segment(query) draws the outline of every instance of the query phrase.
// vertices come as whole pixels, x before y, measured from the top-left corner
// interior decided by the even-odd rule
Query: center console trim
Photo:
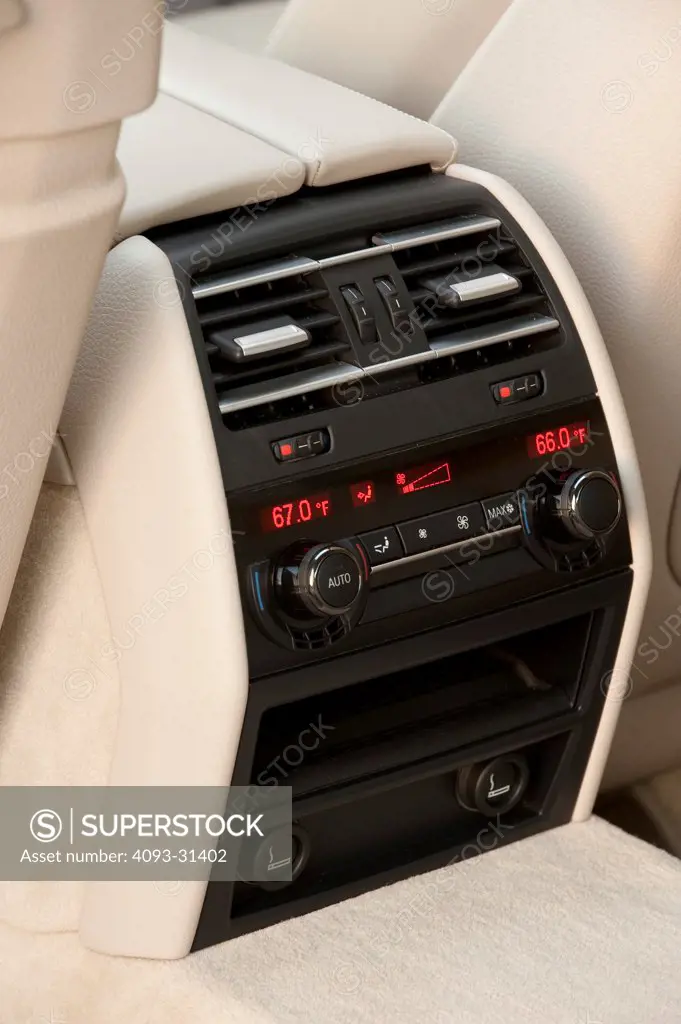
[[[210,587],[196,588],[196,612],[206,609],[213,639],[206,648],[212,662],[218,650],[225,668],[212,663],[203,680],[219,710],[187,691],[172,660],[172,643],[165,649],[150,632],[128,657],[123,668],[129,680],[139,666],[142,685],[125,687],[132,698],[124,704],[119,730],[127,732],[127,743],[118,731],[115,778],[138,782],[149,770],[149,733],[141,724],[149,721],[149,687],[158,688],[164,721],[153,730],[155,780],[167,784],[180,777],[222,786],[230,774],[242,723],[248,684],[241,631],[244,626],[236,592],[236,574],[228,551],[226,568],[209,577],[220,598],[211,602]],[[549,270],[582,339],[612,435],[630,523],[635,578],[615,663],[615,678],[626,678],[635,648],[651,575],[651,547],[643,490],[631,434],[619,389],[600,332],[576,277],[543,223],[511,186],[486,173],[463,167],[452,167],[450,176],[478,184],[494,195],[531,239]],[[141,269],[148,264],[142,301],[153,315],[144,325],[149,331],[160,317],[173,333],[173,351],[182,384],[174,394],[185,395],[199,441],[179,474],[168,478],[171,496],[177,497],[178,480],[189,485],[194,513],[201,509],[204,496],[212,497],[207,512],[216,528],[229,529],[224,491],[209,423],[215,412],[207,409],[178,289],[174,285],[170,264],[150,242],[137,239],[126,244],[134,265],[128,288],[140,287]],[[203,902],[203,886],[187,886],[172,902],[138,883],[88,887],[83,937],[87,944],[103,952],[165,958],[182,956],[189,950]],[[163,382],[157,371],[170,372],[164,359],[156,359],[157,346],[136,347],[129,368],[134,374],[156,429],[147,432],[141,454],[138,435],[130,431],[123,436],[110,426],[116,403],[102,402],[90,426],[106,458],[93,456],[86,513],[91,529],[115,526],[106,495],[121,495],[120,466],[131,472],[139,455],[154,451],[152,441],[165,451],[179,435],[157,429]],[[578,821],[589,816],[621,705],[617,699],[607,699],[574,816]],[[196,656],[196,639],[187,598],[179,615],[184,628],[169,638]],[[136,501],[144,500],[159,512],[157,474],[138,473]],[[77,404],[65,422],[67,447],[72,458],[79,420]],[[166,527],[176,526],[186,506],[170,499],[162,510]],[[199,754],[187,740],[187,721],[205,721]],[[165,545],[169,577],[185,556]],[[130,410],[130,388],[120,385],[116,396]],[[137,583],[144,558],[138,566],[129,565],[131,581]],[[104,580],[107,604],[115,608],[115,594]],[[228,622],[233,645],[231,655],[224,636],[224,621]],[[406,443],[398,423],[391,445]],[[167,346],[167,336],[161,331],[153,333],[154,340]],[[414,185],[428,195],[428,178]],[[185,551],[195,550],[207,529]],[[107,341],[112,330],[108,321],[102,338]],[[466,626],[469,641],[476,621]],[[126,367],[114,367],[117,380]],[[118,249],[112,266],[125,255]],[[239,665],[234,664],[233,650],[239,651]],[[120,302],[129,311],[128,294]],[[395,405],[387,397],[385,407],[388,411]],[[224,678],[230,678],[229,692],[225,692]],[[121,316],[120,332],[128,322]],[[129,463],[122,457],[130,447]],[[160,658],[167,669],[159,672]],[[471,387],[471,402],[478,393]],[[138,484],[148,478],[148,488]]]

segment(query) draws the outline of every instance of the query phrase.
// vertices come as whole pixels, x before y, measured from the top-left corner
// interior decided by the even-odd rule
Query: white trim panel
[[[245,638],[225,494],[206,400],[178,289],[167,258],[152,242],[138,236],[121,243],[108,257],[60,427],[80,495],[102,582],[113,640],[101,650],[102,663],[116,661],[121,681],[121,708],[109,783],[113,785],[226,786],[230,781],[242,727],[248,686]],[[82,942],[101,953],[169,959],[185,956],[191,948],[205,893],[205,883],[184,883],[171,899],[151,882],[87,883],[81,926]]]

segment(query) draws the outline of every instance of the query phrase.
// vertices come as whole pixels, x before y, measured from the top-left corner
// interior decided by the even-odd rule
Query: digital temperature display
[[[531,458],[546,458],[554,453],[589,443],[590,434],[588,421],[560,426],[546,431],[531,434],[527,436],[527,452]]]
[[[332,513],[332,501],[328,492],[307,497],[302,497],[290,502],[286,502],[263,509],[260,516],[263,530],[267,532],[284,529],[310,522],[314,520],[328,518]]]

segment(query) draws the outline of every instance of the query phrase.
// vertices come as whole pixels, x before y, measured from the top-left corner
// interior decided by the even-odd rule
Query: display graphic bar
[[[419,467],[409,472],[409,474],[401,473],[396,474],[396,483],[403,494],[413,493],[449,483],[452,480],[450,462],[446,462],[429,466]]]

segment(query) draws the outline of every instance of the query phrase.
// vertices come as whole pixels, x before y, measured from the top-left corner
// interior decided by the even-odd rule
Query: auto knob
[[[619,487],[613,476],[603,470],[575,470],[564,479],[556,496],[553,512],[561,526],[571,537],[581,540],[593,540],[605,536],[613,531],[619,522],[622,514],[622,499]]]
[[[288,550],[278,561],[274,570],[274,590],[277,601],[282,610],[297,619],[311,619],[330,618],[351,613],[363,598],[366,585],[366,570],[359,556],[348,543],[326,543],[309,546],[297,546]]]

